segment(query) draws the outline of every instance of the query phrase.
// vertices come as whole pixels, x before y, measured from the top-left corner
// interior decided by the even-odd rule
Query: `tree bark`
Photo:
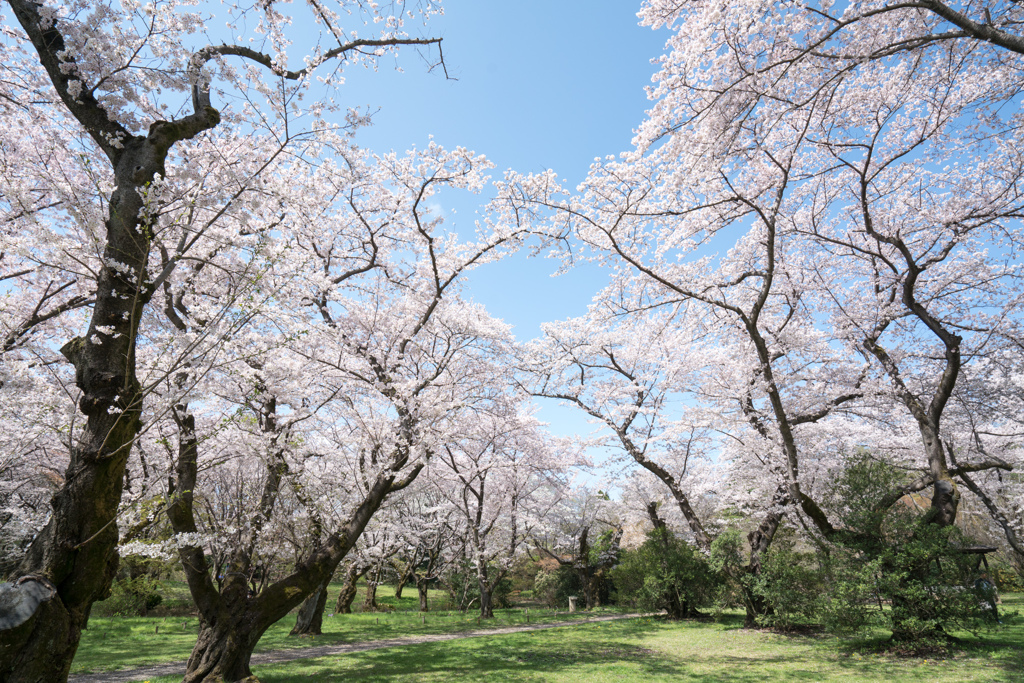
[[[223,615],[228,618],[215,624],[203,623],[195,646],[187,663],[187,669],[183,683],[217,682],[231,683],[254,682],[258,681],[250,669],[250,660],[252,651],[265,630],[271,624],[261,625],[253,620],[251,615],[244,609],[237,614],[238,619],[229,618],[230,611]]]
[[[394,588],[394,596],[396,600],[401,600],[401,593],[411,581],[415,581],[416,569],[416,565],[420,560],[418,552],[414,551],[412,555],[398,573],[398,582]],[[391,565],[397,570],[399,565],[396,562]]]
[[[0,660],[10,663],[0,680],[44,681],[50,669],[35,658],[23,658],[23,653],[33,653],[26,645],[33,636],[38,637],[36,629],[38,620],[51,619],[50,627],[46,630],[55,649],[59,649],[62,641],[69,632],[65,622],[61,622],[61,613],[56,590],[47,580],[36,577],[25,576],[16,583],[0,584],[0,627],[3,631],[3,638],[0,642]],[[7,678],[15,671],[18,678]]]
[[[492,597],[494,586],[490,583],[486,563],[482,562],[478,562],[477,569],[477,579],[480,596],[480,617],[484,619],[494,618]]]
[[[323,615],[327,600],[327,582],[325,582],[312,594],[306,598],[300,606],[297,616],[295,625],[289,635],[322,635]]]
[[[784,517],[783,506],[789,502],[790,486],[783,484],[778,487],[773,497],[771,510],[767,513],[759,526],[748,534],[748,541],[750,545],[750,558],[745,570],[748,577],[756,578],[761,575],[763,560]],[[745,605],[745,627],[752,628],[756,626],[757,617],[768,613],[769,608],[764,599],[752,591],[748,582],[741,578],[740,583]]]
[[[351,613],[351,606],[357,594],[357,582],[368,570],[367,566],[362,566],[357,563],[351,563],[346,572],[346,578],[342,588],[338,596],[335,609],[335,614],[347,614]]]
[[[213,583],[202,546],[182,547],[179,552],[193,598],[201,616],[199,636],[186,670],[185,683],[220,683],[224,681],[256,681],[249,668],[252,651],[267,628],[283,618],[309,595],[329,581],[337,566],[353,547],[367,524],[389,493],[408,485],[422,469],[422,465],[417,466],[400,481],[396,481],[398,472],[407,460],[401,457],[380,473],[370,486],[362,501],[339,531],[331,534],[322,546],[296,567],[291,574],[271,584],[255,595],[250,595],[245,568],[253,548],[240,550],[229,559],[229,569],[219,590]],[[183,403],[174,406],[172,414],[179,428],[179,451],[176,472],[177,485],[170,497],[167,514],[176,533],[196,533],[197,529],[193,509],[197,473],[198,445],[194,417]],[[272,487],[277,465],[272,458],[268,465],[268,487]],[[272,498],[266,489],[260,506],[262,518]]]
[[[489,588],[485,584],[480,584],[480,617],[484,619],[494,618],[492,597],[493,589]]]
[[[592,594],[593,588],[593,584],[591,580],[589,565],[581,564],[576,569],[578,580],[583,592],[584,604],[584,609],[591,610],[594,606],[594,598]]]
[[[41,19],[39,5],[31,0],[9,0],[15,16],[27,34],[64,105],[109,158],[116,185],[109,202],[105,244],[89,330],[63,346],[61,352],[75,367],[75,383],[82,393],[78,408],[87,419],[71,452],[63,487],[54,495],[50,520],[33,542],[14,576],[40,576],[56,587],[56,595],[33,616],[29,633],[0,631],[0,681],[65,681],[93,603],[107,597],[118,565],[116,516],[122,492],[127,458],[139,430],[143,396],[136,374],[135,347],[141,316],[153,293],[146,276],[152,230],[144,214],[144,188],[164,172],[164,162],[173,143],[194,137],[220,123],[217,111],[208,106],[176,122],[154,121],[145,137],[132,134],[108,116],[87,87],[73,96],[68,86],[75,78],[74,70],[67,70],[61,56],[66,47],[59,23]]]
[[[377,612],[379,609],[376,599],[376,593],[378,584],[376,575],[367,577],[366,588],[366,592],[362,608],[362,612]]]
[[[219,593],[213,587],[207,572],[189,572],[190,589],[197,583],[207,583],[211,593],[201,589],[197,604],[203,604],[199,638],[187,665],[186,683],[220,683],[224,681],[256,681],[248,666],[253,649],[267,628],[284,617],[310,594],[329,579],[337,565],[349,551],[382,499],[375,502],[365,500],[341,533],[332,534],[324,548],[286,577],[266,587],[260,594],[250,597],[244,577],[227,576],[223,588]],[[183,556],[200,549],[182,549]]]
[[[428,579],[422,579],[416,582],[419,600],[419,611],[424,612],[429,612],[428,589]]]

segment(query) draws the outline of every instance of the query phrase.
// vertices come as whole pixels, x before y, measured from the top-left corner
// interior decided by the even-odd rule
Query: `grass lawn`
[[[263,683],[301,683],[336,681],[406,681],[446,683],[454,679],[470,681],[570,682],[584,680],[590,683],[618,682],[695,681],[718,683],[744,683],[758,681],[855,681],[943,683],[1024,681],[1024,616],[1010,614],[1024,609],[1024,595],[1005,595],[1002,609],[1007,625],[975,637],[964,633],[961,651],[951,657],[939,659],[902,658],[882,653],[884,637],[844,639],[826,636],[792,636],[742,629],[740,615],[727,615],[721,622],[670,622],[655,618],[581,625],[554,630],[415,645],[280,664],[253,667]],[[180,677],[152,678],[151,683],[175,683]]]
[[[323,635],[315,638],[300,638],[288,635],[296,620],[292,614],[270,628],[257,646],[256,652],[376,640],[423,634],[450,633],[517,625],[528,623],[546,623],[589,618],[596,613],[579,612],[572,614],[531,607],[527,612],[523,609],[495,610],[495,618],[479,622],[476,612],[442,611],[418,612],[418,596],[415,590],[406,590],[400,600],[394,597],[393,587],[382,585],[377,590],[377,604],[389,606],[396,611],[372,613],[356,613],[328,617],[333,611],[335,597],[342,586],[338,583],[329,586],[329,598],[323,625]],[[148,617],[91,617],[71,668],[72,675],[187,660],[197,637],[199,619],[195,616],[152,616]],[[430,591],[431,610],[447,607],[446,594],[441,591]],[[361,586],[353,607],[358,610],[365,595]],[[598,610],[596,614],[618,613],[620,609]],[[171,593],[179,587],[168,586]]]
[[[1024,681],[1024,594],[1004,595],[1001,611],[1007,625],[975,635],[963,634],[960,650],[948,658],[905,658],[884,653],[887,633],[844,639],[821,635],[788,635],[743,629],[740,614],[726,614],[719,622],[672,622],[658,618],[588,624],[543,631],[414,645],[253,667],[263,683],[301,683],[335,681],[413,681],[447,683],[454,678],[468,681],[501,680],[528,682],[606,682],[705,681],[727,683],[762,681],[855,681],[944,683]],[[72,672],[79,673],[186,659],[195,635],[196,619],[166,617],[141,619],[98,619],[90,622]],[[459,613],[428,613],[425,625],[417,612],[343,615],[325,620],[325,636],[299,640],[287,635],[293,619],[285,619],[266,634],[258,651],[477,629],[476,617]],[[524,623],[523,610],[508,610],[483,627]],[[530,609],[531,622],[564,620],[570,615]],[[388,588],[380,587],[380,601],[395,601]],[[181,677],[153,678],[150,683],[176,683]]]
[[[1024,617],[1010,617],[1009,612],[1024,607],[1024,595],[1003,596],[1007,627],[981,634],[981,639],[965,634],[962,652],[945,659],[922,659],[863,653],[883,643],[883,639],[840,639],[823,636],[790,636],[742,629],[738,614],[713,623],[686,622],[674,623],[655,618],[575,626],[555,630],[416,645],[259,667],[253,669],[264,683],[301,683],[336,681],[390,681],[445,682],[455,679],[469,681],[567,682],[584,680],[592,683],[615,682],[695,681],[719,683],[743,683],[759,681],[867,681],[940,683],[1024,681]],[[177,677],[154,679],[150,683],[172,683]]]

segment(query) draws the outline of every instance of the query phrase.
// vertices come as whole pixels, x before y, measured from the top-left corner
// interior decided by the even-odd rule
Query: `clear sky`
[[[394,60],[384,60],[379,71],[347,70],[342,95],[349,98],[345,105],[378,108],[372,128],[359,132],[360,145],[379,152],[425,146],[431,136],[444,147],[462,146],[486,155],[496,166],[496,177],[509,167],[523,173],[554,169],[572,188],[583,179],[593,158],[626,151],[649,103],[645,92],[669,34],[638,26],[639,0],[517,0],[509,3],[484,0],[444,0],[445,13],[422,28],[422,35],[443,37],[443,49],[449,73],[455,80],[446,80],[439,70],[428,74],[426,63],[409,49],[398,55],[401,74],[393,70]],[[559,263],[549,259],[528,259],[523,255],[475,270],[469,281],[468,296],[511,325],[519,341],[539,336],[541,322],[582,315],[604,279],[595,267],[551,278]],[[544,402],[539,415],[556,434],[589,434],[594,428],[578,410]],[[458,229],[475,219],[477,204],[470,198],[445,208]]]
[[[444,0],[445,13],[421,29],[424,35],[443,37],[443,49],[451,81],[438,70],[428,74],[426,63],[410,49],[397,57],[403,74],[390,69],[395,60],[384,60],[378,73],[352,69],[346,72],[346,84],[341,91],[346,105],[376,108],[373,127],[358,134],[359,144],[377,152],[425,146],[431,134],[444,147],[462,146],[486,155],[496,166],[496,177],[509,167],[521,172],[555,171],[573,187],[583,179],[593,158],[628,150],[633,130],[642,120],[648,104],[645,91],[656,68],[651,62],[660,55],[668,34],[637,26],[638,0],[518,0],[510,3],[479,0]],[[520,341],[539,336],[539,323],[581,314],[603,281],[595,270],[550,278],[557,265],[554,260],[522,258],[480,268],[471,277],[468,296],[485,305],[491,314],[511,324]],[[453,206],[456,229],[475,220],[476,204],[470,198]]]

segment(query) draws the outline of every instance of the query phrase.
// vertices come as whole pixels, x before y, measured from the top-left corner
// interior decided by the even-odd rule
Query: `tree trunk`
[[[372,516],[389,493],[411,481],[423,468],[419,465],[401,482],[396,483],[394,470],[380,473],[366,496],[339,531],[332,533],[320,549],[297,566],[291,574],[269,585],[256,595],[250,596],[245,572],[229,571],[219,589],[213,586],[203,546],[186,546],[178,550],[194,601],[202,616],[200,635],[186,669],[185,683],[222,683],[226,681],[256,681],[248,667],[253,648],[268,627],[279,620],[330,579],[338,565],[353,547]],[[194,418],[183,403],[175,406],[172,414],[179,426],[179,453],[176,471],[178,483],[167,509],[168,517],[177,533],[195,533],[197,529],[193,512],[198,440],[194,428]],[[244,567],[246,558],[237,553],[229,564]]]
[[[746,610],[745,627],[752,628],[756,626],[757,617],[768,613],[768,607],[764,600],[750,589],[751,580],[760,576],[763,560],[784,517],[781,509],[790,499],[789,487],[784,484],[777,488],[772,501],[772,511],[768,513],[757,528],[749,533],[747,538],[750,545],[750,559],[746,569],[746,573],[740,580]]]
[[[666,559],[670,550],[670,532],[665,522],[657,512],[658,502],[649,502],[646,507],[649,518],[653,526],[653,531],[657,536],[662,549],[662,566],[667,576],[670,572]],[[681,600],[677,592],[673,589],[668,589],[663,597],[668,614],[671,619],[679,620],[689,616],[690,609],[685,601]]]
[[[480,616],[484,619],[489,619],[494,617],[492,599],[492,591],[482,584],[480,587]]]
[[[379,578],[379,570],[378,570],[367,576],[366,591],[362,611],[367,612],[375,612],[380,610],[376,600],[376,594]]]
[[[269,624],[260,628],[256,626],[250,610],[244,610],[239,619],[228,618],[213,625],[202,621],[198,638],[187,664],[187,671],[182,683],[242,683],[255,683],[259,680],[250,671],[250,660],[252,651]]]
[[[679,599],[679,595],[674,592],[670,592],[665,595],[666,609],[669,618],[675,620],[680,620],[689,616],[689,612],[686,602]]]
[[[487,565],[482,560],[477,563],[477,577],[480,596],[480,616],[485,619],[494,618],[492,599],[493,587],[488,579]]]
[[[584,604],[584,608],[590,611],[594,606],[594,598],[592,594],[593,584],[591,579],[589,566],[577,566],[576,570],[579,583],[583,592]]]
[[[416,582],[419,600],[419,611],[424,612],[429,612],[428,591],[428,582],[425,578]]]
[[[336,602],[335,614],[350,614],[352,611],[351,607],[357,593],[357,589],[355,585],[343,587]]]
[[[401,599],[403,591],[406,585],[411,581],[415,582],[415,570],[420,561],[418,551],[414,551],[405,564],[404,569],[400,572],[398,582],[395,588],[395,599]]]
[[[753,592],[747,584],[742,584],[741,588],[744,598],[745,615],[744,628],[754,628],[758,626],[757,617],[770,614],[771,610],[763,598],[759,595]]]
[[[366,572],[368,568],[362,567],[358,563],[353,563],[347,568],[345,581],[339,594],[337,599],[335,611],[336,614],[347,614],[351,613],[351,606],[357,594],[357,582]]]
[[[323,615],[327,599],[327,588],[328,582],[324,582],[316,591],[305,599],[299,608],[295,625],[289,635],[322,635],[322,629]]]
[[[87,418],[71,451],[63,486],[53,498],[51,519],[33,542],[15,575],[43,577],[57,590],[17,632],[0,631],[0,681],[65,681],[93,603],[107,597],[118,565],[116,516],[122,492],[127,458],[139,430],[143,395],[136,374],[135,345],[142,313],[151,296],[147,275],[151,230],[142,217],[145,202],[140,191],[164,171],[164,161],[172,145],[217,125],[220,115],[209,106],[176,122],[154,121],[147,136],[134,135],[109,118],[88,87],[73,95],[70,84],[84,85],[64,66],[60,55],[66,47],[59,22],[40,17],[40,5],[31,0],[9,0],[15,16],[25,31],[63,104],[109,158],[114,181],[105,228],[106,240],[88,332],[64,345],[60,351],[75,367],[75,383],[82,393],[78,408]]]
[[[14,635],[0,631],[0,681],[36,680],[65,681],[93,602],[107,597],[118,566],[116,514],[121,497],[127,459],[140,425],[142,393],[135,376],[134,345],[124,343],[124,337],[134,339],[142,305],[126,305],[139,300],[137,276],[144,275],[149,246],[134,226],[112,225],[123,221],[109,220],[108,235],[120,235],[129,246],[107,245],[105,261],[126,263],[131,275],[121,276],[105,266],[101,272],[93,318],[86,339],[76,338],[61,349],[76,368],[76,383],[82,394],[78,409],[88,418],[71,452],[64,485],[52,499],[53,512],[48,523],[33,542],[15,575],[45,577],[58,592],[32,620],[31,634],[17,638],[18,646],[14,648]],[[94,328],[107,324],[114,326],[116,340]],[[129,192],[116,189],[111,203]]]
[[[142,393],[135,374],[135,342],[142,313],[149,299],[145,281],[150,244],[148,228],[139,218],[144,202],[139,189],[156,178],[171,145],[216,124],[220,118],[213,112],[188,124],[153,123],[148,137],[127,135],[117,149],[101,144],[110,159],[116,181],[105,226],[107,239],[88,333],[67,343],[60,351],[76,368],[76,384],[82,393],[78,408],[87,418],[71,452],[64,485],[52,499],[53,512],[46,526],[35,539],[15,575],[45,577],[57,592],[17,634],[0,631],[0,681],[65,681],[93,602],[107,597],[118,565],[116,514],[121,497],[128,454],[141,425]],[[13,11],[33,43],[59,94],[66,95],[70,72],[62,72],[58,55],[65,45],[58,25],[45,28],[34,2],[11,1]],[[110,122],[92,95],[82,95],[70,108],[93,138],[120,126]]]
[[[47,662],[33,656],[35,649],[27,646],[33,638],[39,638],[42,634],[50,640],[42,646],[50,645],[54,652],[60,652],[69,634],[70,626],[66,611],[56,595],[56,590],[46,581],[25,576],[15,584],[0,584],[0,626],[3,630],[0,634],[0,659],[4,664],[4,670],[0,671],[0,681],[48,681],[53,669]],[[45,629],[36,629],[40,621],[46,624]]]
[[[601,607],[601,591],[603,587],[604,580],[603,573],[601,574],[595,573],[591,578],[591,584],[590,593],[592,597],[592,603],[590,609]]]

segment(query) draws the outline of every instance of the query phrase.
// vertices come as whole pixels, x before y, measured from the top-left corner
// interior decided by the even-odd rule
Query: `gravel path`
[[[258,665],[335,655],[416,644],[532,631],[590,623],[649,616],[644,614],[624,614],[589,618],[582,620],[478,630],[457,633],[411,636],[391,639],[280,650],[255,654],[251,658],[251,665]],[[68,683],[131,683],[156,677],[173,675],[184,676],[185,670],[184,661],[167,664],[90,674],[72,675]]]

